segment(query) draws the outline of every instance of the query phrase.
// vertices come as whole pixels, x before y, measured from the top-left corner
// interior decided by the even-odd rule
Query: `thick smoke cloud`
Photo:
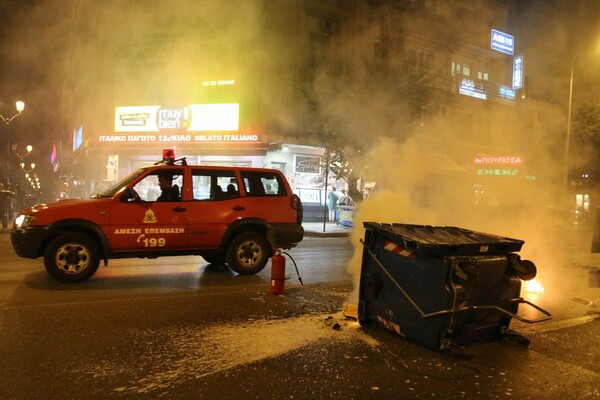
[[[3,33],[2,51],[11,67],[3,69],[7,93],[25,93],[30,125],[23,134],[43,144],[64,137],[74,124],[83,121],[90,127],[105,127],[112,116],[106,105],[159,102],[176,102],[187,98],[203,80],[232,78],[244,83],[241,95],[260,103],[259,108],[282,127],[292,129],[301,124],[302,106],[290,88],[298,88],[299,60],[305,55],[304,48],[296,37],[303,20],[295,14],[301,11],[303,2],[246,0],[228,1],[201,0],[147,1],[42,0],[18,2]],[[559,194],[562,150],[560,138],[564,136],[564,114],[552,108],[535,118],[554,118],[555,132],[539,129],[533,116],[523,120],[516,119],[502,129],[488,125],[479,130],[480,139],[500,153],[510,152],[529,140],[527,165],[535,166],[538,178],[530,189],[517,191],[512,180],[498,180],[492,184],[504,207],[473,209],[472,165],[464,165],[464,149],[441,122],[434,118],[413,122],[402,92],[389,81],[377,81],[366,58],[373,53],[373,29],[358,26],[354,40],[339,52],[354,55],[351,79],[343,79],[331,69],[317,71],[313,85],[319,109],[350,141],[362,143],[367,152],[351,162],[365,179],[377,182],[378,188],[369,201],[362,203],[357,211],[353,241],[357,250],[349,269],[356,271],[360,266],[362,221],[372,221],[457,226],[526,240],[522,255],[539,264],[541,281],[566,264],[561,249],[563,229],[555,215],[556,198]]]

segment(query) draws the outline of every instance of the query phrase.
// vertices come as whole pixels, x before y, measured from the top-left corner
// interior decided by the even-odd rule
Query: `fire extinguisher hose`
[[[292,261],[295,267],[295,269],[297,273],[298,279],[301,284],[301,286],[303,286],[303,282],[301,277],[299,273],[299,271],[297,265],[295,261],[290,254],[286,252],[282,252],[282,254],[284,254],[289,257]]]

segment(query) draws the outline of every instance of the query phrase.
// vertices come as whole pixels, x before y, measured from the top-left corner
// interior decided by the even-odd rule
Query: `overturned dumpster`
[[[512,318],[529,323],[545,321],[552,317],[549,312],[520,297],[521,280],[534,279],[537,267],[530,261],[521,259],[517,253],[525,242],[519,240],[476,232],[461,228],[364,222],[365,232],[359,293],[358,318],[361,324],[375,322],[413,341],[438,350],[457,350],[472,343],[495,340],[504,337],[512,337],[527,345],[529,341],[508,328]],[[522,304],[535,308],[540,317],[534,320],[518,316],[518,307]]]

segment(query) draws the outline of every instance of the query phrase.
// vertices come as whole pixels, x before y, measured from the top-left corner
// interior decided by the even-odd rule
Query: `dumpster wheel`
[[[507,340],[513,340],[518,344],[524,347],[528,347],[531,341],[522,335],[517,332],[506,327],[507,328],[502,329],[501,334],[501,338]]]
[[[451,355],[465,360],[469,360],[474,358],[474,356],[466,351],[465,347],[461,346],[456,343],[449,340],[441,342],[440,350],[447,353]]]

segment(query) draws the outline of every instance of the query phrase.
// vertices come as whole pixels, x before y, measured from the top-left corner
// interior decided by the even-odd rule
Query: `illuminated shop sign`
[[[516,176],[520,170],[516,169],[509,169],[503,168],[505,169],[495,168],[477,168],[476,173],[478,175],[482,175],[505,176]]]
[[[74,152],[78,150],[81,146],[83,142],[83,126],[81,126],[73,131],[73,150]]]
[[[521,164],[522,160],[520,156],[475,156],[474,163],[478,165],[485,164]]]
[[[485,100],[487,98],[484,87],[482,83],[475,80],[463,77],[459,82],[459,92],[460,94]]]
[[[115,132],[160,132],[164,130],[177,130],[191,132],[235,131],[239,130],[239,104],[234,103],[226,104],[192,104],[179,108],[170,108],[157,105],[149,106],[128,106],[115,108]]]
[[[230,133],[214,133],[192,134],[119,134],[117,133],[97,136],[100,143],[134,143],[138,144],[143,143],[261,143],[260,135],[252,133]]]
[[[505,99],[510,101],[514,101],[516,97],[516,92],[515,90],[505,86],[498,86],[498,94],[500,98]]]
[[[318,156],[298,155],[294,155],[294,172],[299,173],[303,173],[320,174],[320,166],[321,158]]]
[[[236,84],[235,80],[229,79],[231,80],[216,80],[206,81],[202,81],[201,85],[205,87],[208,86],[231,86]]]
[[[513,63],[512,86],[513,89],[521,89],[523,86],[523,76],[524,70],[523,59],[523,55],[519,55],[514,57]]]
[[[476,175],[497,176],[507,177],[519,175],[519,167],[522,167],[523,160],[520,156],[505,155],[503,156],[476,156],[474,160]]]
[[[506,33],[492,29],[491,32],[491,49],[507,54],[512,55],[514,54],[514,37]]]

